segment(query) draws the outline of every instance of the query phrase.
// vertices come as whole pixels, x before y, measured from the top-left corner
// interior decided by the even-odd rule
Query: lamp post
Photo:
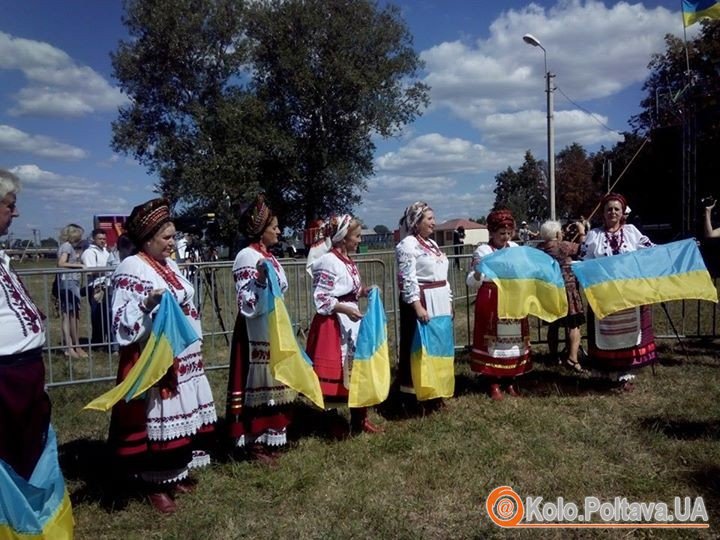
[[[531,45],[542,49],[544,56],[547,102],[547,134],[548,170],[550,209],[550,220],[556,220],[555,187],[555,166],[554,143],[553,95],[554,89],[552,85],[552,78],[556,76],[548,70],[547,63],[547,52],[538,39],[531,34],[526,34],[522,37],[524,42]]]

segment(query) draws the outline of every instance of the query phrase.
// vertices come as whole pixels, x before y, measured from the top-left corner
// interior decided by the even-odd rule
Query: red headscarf
[[[502,228],[515,229],[515,221],[510,210],[505,209],[501,209],[491,212],[487,217],[487,225],[489,233],[496,232]]]

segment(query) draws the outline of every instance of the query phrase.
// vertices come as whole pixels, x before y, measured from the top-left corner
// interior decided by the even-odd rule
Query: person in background
[[[11,267],[9,255],[0,250],[0,458],[12,467],[15,472],[25,480],[29,480],[44,449],[50,423],[51,409],[50,399],[45,389],[45,372],[42,351],[46,338],[44,321],[45,317],[33,301],[23,283]],[[7,234],[13,219],[19,216],[17,205],[17,194],[20,189],[20,180],[8,171],[0,169],[0,237]]]
[[[291,404],[296,399],[297,393],[274,378],[270,369],[270,345],[269,341],[267,291],[269,277],[265,264],[273,266],[280,290],[285,293],[288,287],[288,279],[282,266],[268,249],[278,242],[279,233],[278,220],[266,203],[263,195],[259,195],[242,216],[241,227],[250,244],[237,254],[233,267],[238,311],[232,341],[228,384],[226,421],[233,448],[249,448],[250,456],[271,466],[278,455],[278,451],[287,445],[287,431],[291,421]]]
[[[712,223],[712,211],[715,207],[717,201],[712,197],[707,197],[702,200],[705,205],[704,210],[704,234],[705,238],[713,238],[720,237],[720,227],[716,228],[713,228]]]
[[[452,291],[447,280],[449,265],[448,259],[431,237],[435,228],[435,218],[433,209],[424,201],[417,201],[406,208],[399,223],[401,240],[396,247],[397,275],[400,294],[400,331],[398,369],[398,381],[401,394],[416,396],[411,373],[411,359],[412,345],[418,321],[426,324],[432,317],[439,316],[453,315]],[[443,406],[443,398],[436,398],[419,403],[424,411],[431,412]],[[453,340],[452,334],[448,339]]]
[[[522,221],[520,227],[517,232],[518,236],[520,242],[525,243],[530,240],[538,237],[538,233],[530,230],[526,221]]]
[[[195,486],[189,475],[191,470],[209,465],[211,459],[208,450],[212,445],[212,437],[217,416],[210,386],[205,374],[201,341],[196,341],[178,355],[164,377],[141,397],[128,402],[121,400],[112,407],[109,440],[120,467],[129,477],[139,479],[146,490],[151,505],[162,514],[176,511],[175,496],[192,491]],[[201,339],[203,335],[200,317],[193,300],[195,291],[191,283],[185,279],[170,256],[174,248],[175,227],[171,220],[168,203],[163,199],[154,199],[134,208],[126,223],[127,233],[135,246],[136,254],[125,258],[112,275],[113,299],[113,337],[121,345],[117,382],[122,382],[140,357],[152,331],[153,320],[164,293],[172,295],[182,309],[187,321]]]
[[[614,313],[597,321],[592,310],[588,309],[587,326],[589,354],[589,365],[596,374],[620,384],[623,390],[631,392],[634,388],[632,381],[635,377],[630,371],[652,363],[656,360],[657,355],[652,324],[652,311],[650,306],[643,306]],[[654,244],[634,226],[626,223],[627,202],[622,195],[615,193],[608,193],[601,202],[603,213],[603,225],[588,232],[580,251],[580,258],[584,260],[617,255],[654,246]]]
[[[350,258],[350,254],[355,253],[361,241],[361,222],[349,215],[334,216],[328,220],[325,235],[324,249],[314,249],[306,264],[313,274],[313,298],[316,310],[307,338],[307,354],[313,361],[313,367],[317,374],[326,404],[347,403],[351,371],[362,314],[359,309],[358,298],[367,296],[368,290],[362,286],[360,274],[354,261]],[[354,433],[377,433],[383,431],[370,421],[367,407],[350,408],[350,430]],[[337,424],[333,430],[336,437],[343,437],[347,431],[347,426]]]
[[[88,354],[80,347],[79,336],[80,301],[81,296],[80,289],[80,281],[81,277],[79,272],[62,272],[58,278],[58,291],[59,309],[61,314],[63,343],[65,347],[65,356],[71,358],[87,358]],[[60,236],[60,243],[57,253],[57,266],[62,269],[82,269],[86,267],[81,261],[83,233],[83,228],[75,224],[70,224],[62,229]]]
[[[503,399],[502,384],[510,396],[519,397],[519,392],[514,383],[515,378],[532,370],[528,317],[518,320],[498,318],[498,296],[497,286],[474,269],[484,257],[500,249],[513,248],[519,246],[512,240],[515,230],[515,222],[511,212],[505,209],[492,211],[487,217],[487,223],[490,239],[488,243],[479,245],[473,253],[471,266],[466,282],[469,288],[478,288],[475,305],[475,318],[471,356],[471,367],[472,371],[486,377],[489,382],[489,394],[492,400],[498,401]]]
[[[568,228],[567,236],[576,237],[576,241],[562,240],[563,234],[561,225],[558,221],[548,220],[540,227],[540,236],[543,241],[537,247],[555,259],[559,263],[563,277],[568,304],[568,315],[549,324],[547,336],[549,352],[553,359],[558,357],[560,327],[565,328],[566,343],[566,353],[561,363],[567,367],[579,373],[584,372],[579,357],[580,352],[581,332],[580,328],[585,322],[584,310],[578,282],[571,269],[572,260],[577,257],[582,243],[585,239],[585,232],[583,223],[579,221],[572,224]]]
[[[461,224],[453,232],[454,256],[455,254],[454,263],[455,268],[459,269],[461,265],[460,264],[460,256],[463,252],[463,247],[466,234],[465,229]]]
[[[108,292],[109,278],[106,272],[96,274],[88,274],[87,296],[90,307],[91,333],[90,344],[101,344],[108,343],[110,319],[110,296]],[[92,242],[86,250],[82,252],[81,260],[86,268],[104,268],[109,266],[110,252],[106,249],[107,241],[106,231],[100,228],[92,230]]]

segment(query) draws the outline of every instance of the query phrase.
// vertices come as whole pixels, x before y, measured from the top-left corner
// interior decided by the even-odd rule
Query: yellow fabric
[[[521,319],[529,315],[533,315],[547,322],[552,322],[567,315],[568,311],[567,295],[564,288],[560,288],[553,284],[535,279],[493,279],[498,289],[498,317],[505,319]]]
[[[455,380],[454,369],[454,357],[429,356],[423,348],[411,354],[411,372],[413,384],[418,402],[438,398],[448,398],[453,396]]]
[[[0,540],[72,540],[75,523],[69,496],[66,490],[62,501],[56,512],[50,518],[43,529],[42,534],[24,534],[13,530],[7,525],[0,525]]]
[[[390,385],[390,366],[388,345],[386,340],[375,352],[370,359],[357,360],[353,362],[349,390],[348,407],[366,407],[376,405],[385,401],[389,393]]]

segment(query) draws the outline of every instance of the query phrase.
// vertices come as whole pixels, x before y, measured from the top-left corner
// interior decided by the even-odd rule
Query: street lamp
[[[530,45],[541,48],[544,54],[544,60],[546,84],[547,104],[547,137],[548,159],[548,169],[550,208],[550,220],[556,220],[555,189],[555,167],[554,144],[553,105],[553,94],[552,79],[555,75],[548,70],[547,63],[547,52],[538,39],[531,34],[524,34],[523,41]]]

